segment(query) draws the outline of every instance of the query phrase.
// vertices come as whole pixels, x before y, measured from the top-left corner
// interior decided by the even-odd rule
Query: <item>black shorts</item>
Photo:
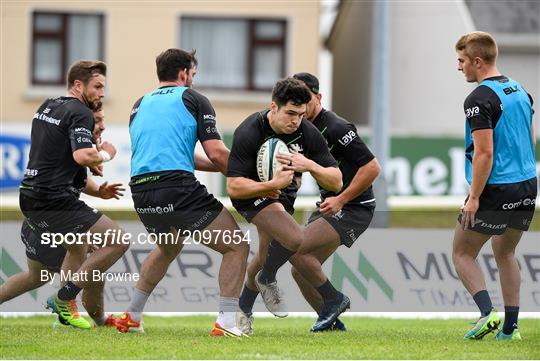
[[[51,245],[42,243],[40,234],[24,219],[21,229],[21,241],[25,244],[26,256],[30,259],[41,263],[54,272],[60,272],[61,267],[67,251],[62,246],[52,247]]]
[[[278,199],[267,198],[265,197],[248,199],[244,200],[235,199],[231,199],[232,204],[239,213],[250,223],[255,216],[263,209],[269,205],[273,203],[281,203],[284,207],[287,213],[293,215],[295,210],[294,205],[296,198],[296,193],[287,193],[283,192]]]
[[[39,234],[46,232],[63,234],[70,233],[76,234],[81,233],[85,233],[101,218],[102,213],[86,204],[74,195],[68,195],[64,197],[52,199],[38,199],[30,197],[21,193],[19,198],[21,211],[28,221],[37,232]]]
[[[479,199],[479,208],[475,217],[475,226],[471,229],[482,234],[497,235],[503,234],[507,228],[511,228],[524,231],[528,230],[534,214],[537,194],[537,179],[533,178],[523,182],[508,184],[500,184],[486,185]],[[460,214],[457,221],[461,223],[462,215]]]
[[[223,208],[223,204],[216,199],[207,191],[206,187],[199,183],[194,176],[192,177],[185,177],[180,183],[173,187],[169,187],[149,189],[132,193],[135,209],[140,219],[149,233],[169,233],[171,226],[179,231],[185,231],[190,232],[196,230],[202,230],[218,217]],[[155,185],[159,187],[159,183]]]
[[[374,214],[375,206],[375,202],[364,204],[346,204],[340,212],[332,216],[322,215],[319,208],[310,215],[307,224],[309,224],[322,217],[334,228],[339,235],[343,245],[350,248],[359,237],[369,226]]]

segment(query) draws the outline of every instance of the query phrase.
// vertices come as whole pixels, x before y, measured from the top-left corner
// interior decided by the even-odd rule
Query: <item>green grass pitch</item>
[[[12,359],[540,359],[540,319],[520,319],[520,330],[524,339],[520,342],[503,342],[494,340],[494,334],[489,334],[483,341],[465,341],[461,338],[470,326],[467,320],[460,319],[444,320],[420,320],[347,317],[342,318],[350,330],[346,333],[330,332],[313,334],[308,331],[313,319],[301,317],[283,319],[261,318],[255,319],[255,334],[248,338],[241,339],[225,338],[211,338],[209,334],[214,318],[210,316],[162,317],[145,317],[145,334],[120,334],[116,330],[101,328],[84,331],[63,327],[54,332],[52,326],[54,317],[36,316],[27,318],[0,318],[0,357]]]

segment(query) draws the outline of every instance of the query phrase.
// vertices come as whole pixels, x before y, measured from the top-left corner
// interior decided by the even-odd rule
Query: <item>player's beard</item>
[[[88,108],[94,112],[102,108],[102,103],[100,99],[99,98],[95,101],[90,101],[85,91],[83,91],[82,96],[83,99]]]

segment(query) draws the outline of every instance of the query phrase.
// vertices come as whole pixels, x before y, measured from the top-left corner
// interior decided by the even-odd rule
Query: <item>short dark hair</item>
[[[192,50],[191,52],[176,48],[171,48],[166,50],[157,56],[156,59],[157,74],[159,81],[175,81],[177,78],[180,71],[184,69],[189,69],[197,65],[197,60],[195,56],[196,50]]]
[[[91,78],[96,74],[100,74],[106,76],[107,67],[105,63],[101,61],[95,60],[79,60],[72,64],[69,69],[67,76],[67,85],[68,89],[73,86],[75,81],[77,80],[81,81],[84,85],[87,85]]]
[[[272,100],[280,107],[286,105],[289,101],[296,105],[300,105],[308,103],[311,99],[311,95],[310,91],[307,87],[304,82],[293,78],[286,78],[278,81],[275,85],[272,92]]]

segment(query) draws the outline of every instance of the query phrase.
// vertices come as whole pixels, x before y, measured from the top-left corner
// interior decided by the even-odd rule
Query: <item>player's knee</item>
[[[104,244],[109,247],[111,247],[116,250],[116,252],[120,254],[124,254],[129,248],[129,241],[125,237],[125,232],[119,228],[109,233],[105,233],[105,239]]]
[[[161,246],[159,247],[161,255],[164,258],[171,262],[179,255],[181,250],[181,246],[172,245],[169,245],[165,246]]]
[[[464,254],[463,253],[459,251],[454,249],[452,253],[452,260],[455,267],[458,268],[462,263]]]
[[[302,276],[298,270],[294,267],[292,267],[291,270],[291,274],[293,278],[296,282],[300,281],[302,278]]]
[[[225,253],[229,252],[233,252],[240,258],[244,261],[248,259],[247,258],[249,253],[249,244],[246,242],[239,242],[241,243],[237,243],[233,244],[233,243],[229,244],[225,252]]]
[[[494,253],[495,260],[497,264],[505,263],[511,261],[515,260],[515,254],[513,251],[505,250],[499,250],[493,249]]]
[[[28,276],[28,282],[30,286],[34,289],[40,287],[46,283],[47,283],[47,279],[52,279],[49,277],[43,279],[41,278],[41,274],[35,273],[29,273]]]
[[[300,232],[295,232],[292,234],[291,235],[289,243],[286,247],[293,251],[297,251],[300,247],[302,243],[304,238],[303,236],[303,232],[299,231]]]

